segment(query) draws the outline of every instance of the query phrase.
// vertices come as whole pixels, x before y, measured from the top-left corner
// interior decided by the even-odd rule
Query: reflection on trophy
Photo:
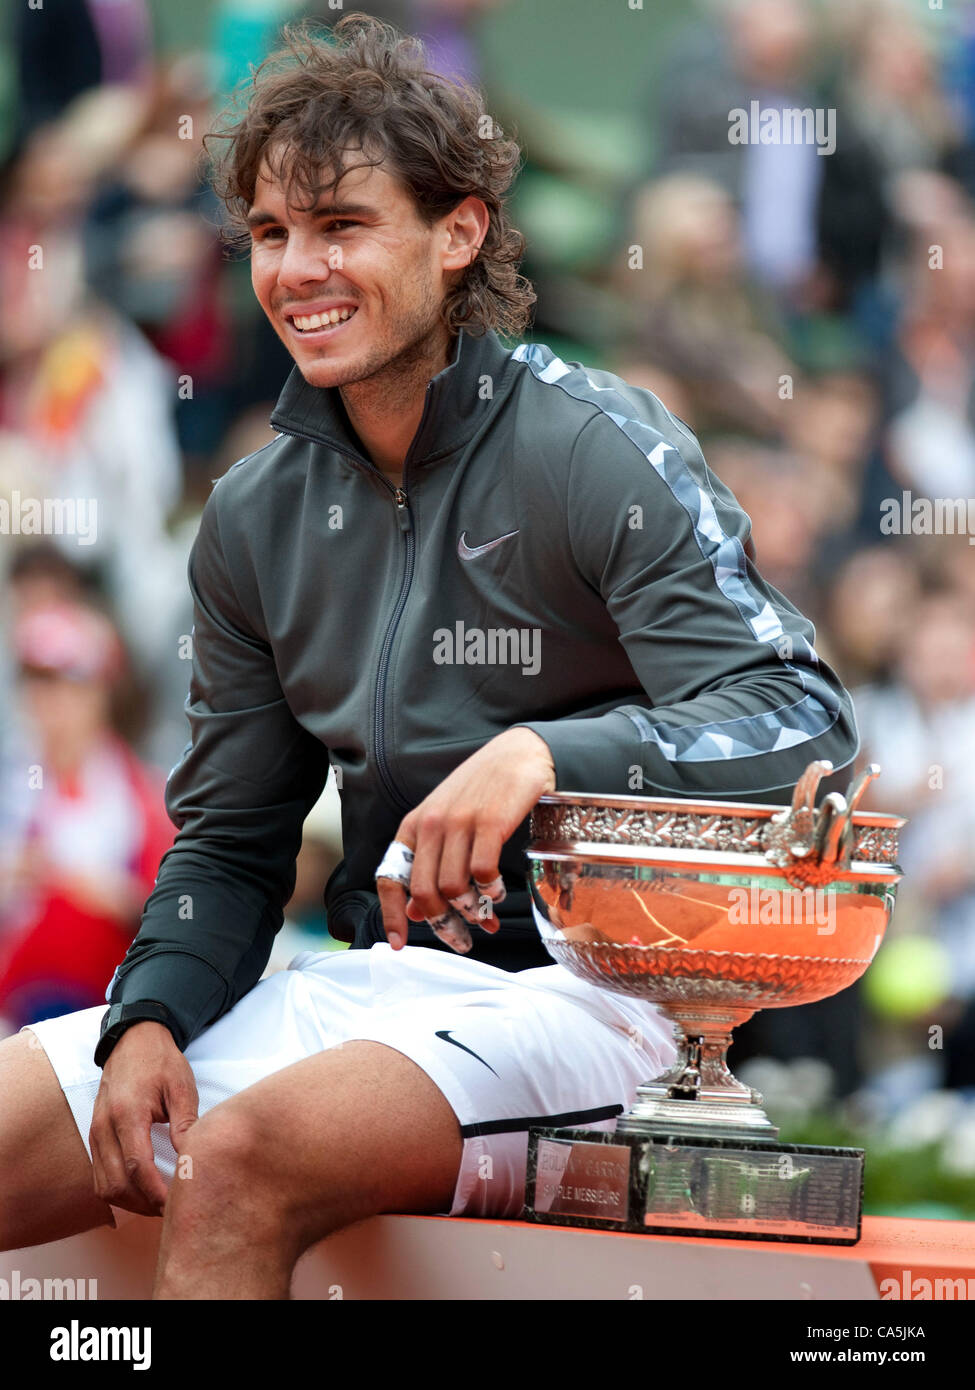
[[[653,1001],[674,1024],[678,1053],[671,1070],[640,1087],[635,1104],[617,1123],[616,1133],[535,1129],[530,1136],[526,1218],[535,1221],[630,1230],[849,1243],[860,1238],[863,1150],[780,1144],[758,1093],[737,1081],[726,1065],[732,1029],[759,1009],[812,1002],[836,993],[861,977],[878,949],[891,914],[898,880],[897,835],[904,818],[857,811],[864,790],[880,771],[872,764],[852,782],[845,796],[831,792],[816,809],[816,792],[831,763],[812,762],[797,783],[790,808],[745,803],[557,793],[543,797],[532,814],[529,882],[536,924],[550,956],[574,974],[607,989]]]

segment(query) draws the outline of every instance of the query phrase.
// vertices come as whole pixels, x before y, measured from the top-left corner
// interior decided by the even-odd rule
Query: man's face
[[[381,167],[351,168],[333,191],[323,193],[314,211],[306,212],[289,205],[286,189],[264,163],[248,218],[252,236],[252,281],[256,297],[308,383],[320,387],[341,386],[366,379],[441,330],[439,316],[449,270],[467,263],[470,253],[458,255],[455,236],[446,219],[427,227],[421,221],[406,187]]]

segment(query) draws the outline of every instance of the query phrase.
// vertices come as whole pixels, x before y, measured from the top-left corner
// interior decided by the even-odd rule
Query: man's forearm
[[[559,790],[614,792],[653,796],[668,795],[779,800],[775,793],[790,791],[805,767],[815,759],[829,759],[837,769],[849,766],[858,752],[858,735],[850,696],[838,685],[832,689],[830,702],[813,709],[823,728],[791,744],[781,737],[790,702],[801,699],[801,691],[790,692],[787,681],[751,680],[692,702],[661,711],[632,702],[593,718],[526,721],[525,726],[543,737],[552,752]],[[708,724],[715,725],[715,735],[708,734]],[[772,721],[769,712],[783,708]]]

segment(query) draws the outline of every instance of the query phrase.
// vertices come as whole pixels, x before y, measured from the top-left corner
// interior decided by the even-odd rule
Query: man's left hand
[[[495,737],[461,764],[401,822],[395,838],[414,851],[409,894],[402,885],[386,877],[376,880],[385,930],[392,949],[400,949],[406,942],[410,921],[424,921],[447,914],[451,899],[458,899],[472,884],[489,885],[500,877],[499,859],[504,843],[527,816],[541,795],[555,790],[556,778],[551,752],[543,739],[527,727],[515,727]],[[493,912],[478,922],[487,932],[498,931],[499,923]]]

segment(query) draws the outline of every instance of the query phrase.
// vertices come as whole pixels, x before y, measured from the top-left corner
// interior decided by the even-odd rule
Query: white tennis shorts
[[[367,1040],[385,1044],[412,1059],[441,1090],[458,1119],[465,1142],[450,1215],[517,1218],[524,1202],[528,1128],[537,1125],[613,1129],[616,1116],[631,1105],[638,1085],[659,1075],[675,1057],[672,1027],[655,1006],[592,986],[555,964],[512,974],[476,961],[416,946],[395,952],[385,942],[364,950],[299,954],[286,969],[266,978],[185,1049],[199,1092],[200,1114],[284,1067],[346,1041]],[[31,1025],[54,1068],[90,1156],[89,1133],[101,1073],[92,1060],[104,1008],[100,1006]],[[167,1182],[173,1178],[176,1159],[167,1124],[151,1127],[157,1167]]]

